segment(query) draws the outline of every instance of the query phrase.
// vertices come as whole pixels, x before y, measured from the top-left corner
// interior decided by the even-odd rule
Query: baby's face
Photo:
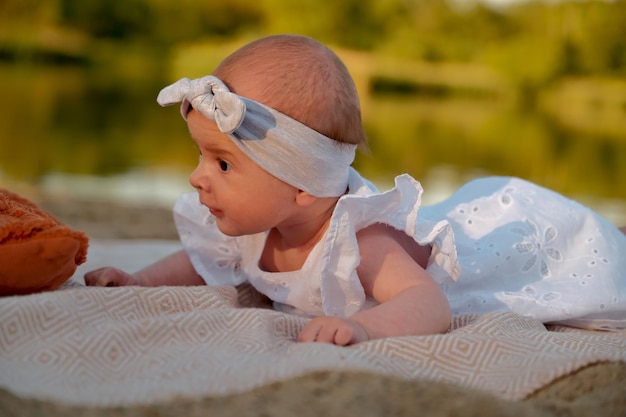
[[[208,208],[215,218],[219,229],[224,233],[231,236],[252,234],[267,231],[288,221],[295,214],[297,189],[276,178],[261,168],[242,152],[229,136],[219,131],[215,123],[209,120],[193,109],[187,117],[189,131],[200,152],[199,164],[190,177],[190,183],[198,190],[200,201]]]

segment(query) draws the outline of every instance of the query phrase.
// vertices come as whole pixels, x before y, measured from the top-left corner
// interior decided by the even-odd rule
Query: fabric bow
[[[181,102],[181,114],[185,120],[188,113],[192,107],[211,120],[215,121],[220,131],[226,134],[230,134],[239,128],[245,118],[246,112],[246,106],[242,98],[231,92],[223,82],[214,76],[206,76],[202,78],[191,80],[187,78],[183,78],[161,90],[156,101],[162,106],[167,106]]]

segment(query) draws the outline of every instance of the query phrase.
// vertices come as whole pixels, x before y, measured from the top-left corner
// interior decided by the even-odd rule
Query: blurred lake
[[[615,223],[626,224],[626,95],[616,98],[618,104],[607,104],[603,97],[580,106],[563,90],[529,106],[490,90],[449,89],[436,82],[426,85],[408,79],[366,78],[358,61],[347,59],[348,66],[353,70],[362,96],[364,120],[370,143],[370,152],[358,155],[354,166],[384,189],[390,186],[395,175],[407,172],[424,183],[426,203],[441,200],[466,180],[483,175],[511,175],[526,178],[590,205]],[[155,66],[149,71],[116,74],[109,69],[92,69],[76,66],[13,65],[0,63],[0,94],[2,101],[0,115],[0,187],[35,187],[42,192],[68,197],[170,205],[180,193],[191,189],[186,180],[197,159],[197,151],[176,108],[161,109],[155,101],[158,90],[182,76],[196,77],[203,74]],[[604,86],[610,93],[617,90]]]

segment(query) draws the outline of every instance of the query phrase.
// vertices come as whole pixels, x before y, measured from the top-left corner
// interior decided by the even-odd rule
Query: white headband
[[[342,143],[329,138],[282,113],[260,103],[233,93],[215,76],[206,76],[202,78],[191,80],[184,78],[162,89],[156,100],[162,107],[181,102],[181,113],[184,120],[192,107],[210,120],[216,123],[220,131],[228,135],[243,152],[262,168],[274,176],[291,185],[318,197],[336,197],[344,194],[347,188],[349,168],[355,156],[356,145]]]

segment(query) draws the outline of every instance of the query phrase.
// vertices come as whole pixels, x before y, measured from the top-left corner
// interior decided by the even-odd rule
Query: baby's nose
[[[189,182],[195,189],[199,190],[210,191],[210,182],[208,176],[203,173],[198,166],[191,174],[189,178]]]

